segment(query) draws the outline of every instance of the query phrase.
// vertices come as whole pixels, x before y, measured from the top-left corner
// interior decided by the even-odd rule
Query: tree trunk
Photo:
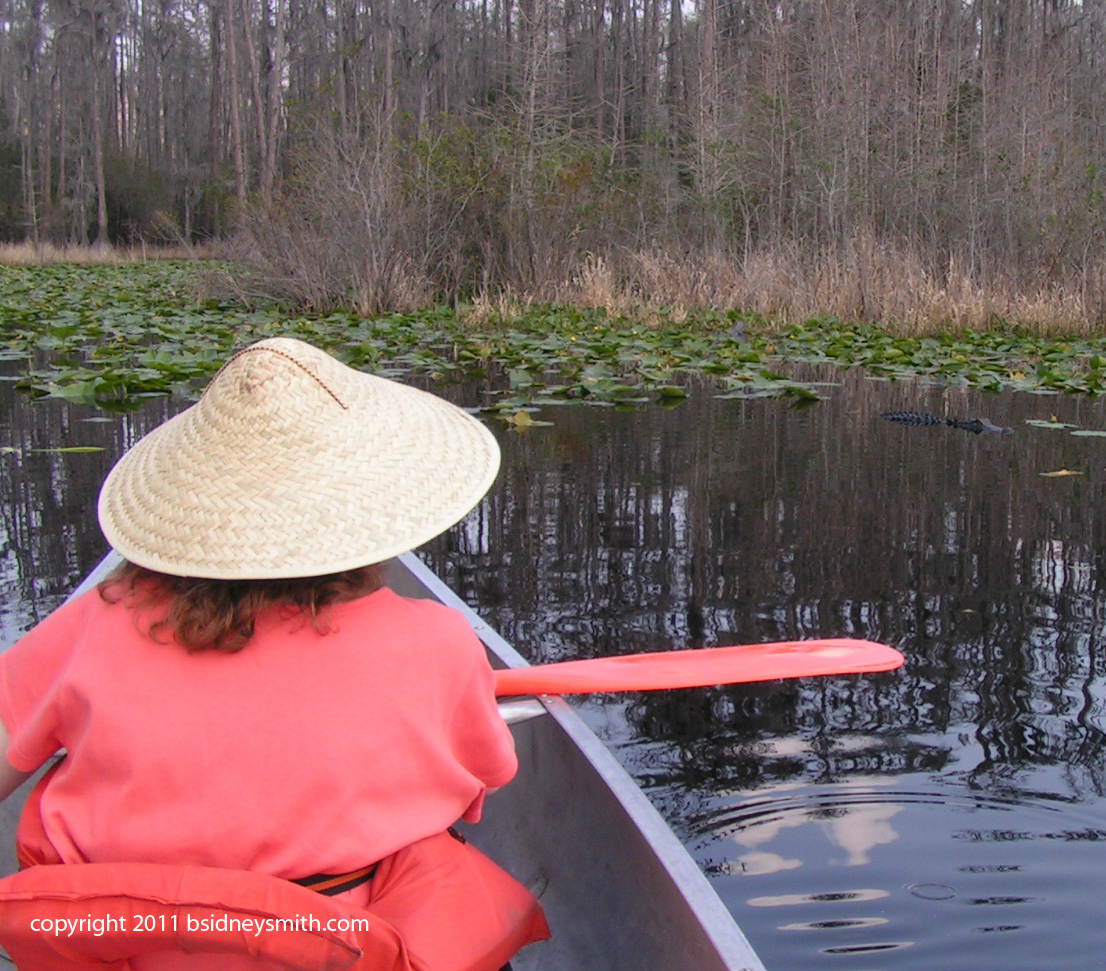
[[[277,0],[274,31],[273,62],[269,78],[268,117],[268,155],[263,171],[262,191],[267,197],[272,191],[278,164],[278,149],[280,124],[283,113],[283,80],[285,60],[285,25],[286,5],[285,0]]]
[[[93,82],[91,122],[92,126],[94,176],[97,199],[97,235],[96,242],[101,245],[108,245],[108,222],[106,198],[106,189],[102,100],[102,87],[103,59],[93,54],[92,77]]]
[[[260,175],[260,190],[263,198],[267,198],[272,184],[272,177],[268,169],[270,158],[267,142],[268,127],[265,107],[261,94],[260,68],[257,51],[257,41],[254,36],[255,30],[252,21],[258,20],[257,29],[260,33],[260,21],[264,14],[264,8],[256,19],[249,0],[242,0],[244,36],[246,45],[252,97],[254,108],[259,161],[261,170]]]
[[[245,203],[247,195],[245,165],[242,141],[242,131],[239,90],[239,78],[235,32],[234,5],[232,0],[225,0],[225,28],[230,86],[230,110],[232,147],[235,176],[236,196],[240,204]]]

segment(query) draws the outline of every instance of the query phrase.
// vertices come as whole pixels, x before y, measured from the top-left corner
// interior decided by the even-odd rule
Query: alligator
[[[922,412],[902,411],[881,413],[882,418],[902,424],[916,426],[945,425],[961,429],[976,434],[984,432],[994,432],[1008,434],[1013,432],[1013,428],[996,425],[986,418],[975,418],[967,419],[945,418]]]

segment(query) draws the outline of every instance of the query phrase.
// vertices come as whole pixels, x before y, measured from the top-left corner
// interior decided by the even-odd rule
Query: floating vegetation
[[[29,393],[112,409],[131,407],[146,396],[173,393],[194,397],[232,351],[262,338],[277,335],[299,337],[326,348],[356,368],[389,377],[417,376],[436,382],[484,377],[489,379],[488,410],[509,417],[564,402],[630,407],[646,401],[675,405],[686,396],[689,375],[713,376],[717,395],[726,398],[777,397],[799,405],[819,400],[822,384],[799,381],[785,372],[794,363],[860,367],[873,378],[887,380],[914,378],[993,391],[1008,388],[1044,393],[1106,393],[1106,339],[1051,341],[1027,333],[967,332],[920,338],[894,337],[869,326],[848,326],[832,318],[779,328],[750,317],[743,332],[732,329],[740,314],[706,314],[690,320],[660,314],[660,324],[610,318],[605,312],[553,305],[474,326],[450,308],[366,318],[350,312],[306,317],[275,308],[251,309],[231,300],[195,299],[201,264],[164,262],[113,266],[57,265],[7,268],[0,277],[0,361],[8,360],[16,386]]]
[[[1026,419],[1024,424],[1039,428],[1054,430],[1073,429],[1079,427],[1071,423],[1062,422],[1054,418],[1049,420],[1037,419]]]

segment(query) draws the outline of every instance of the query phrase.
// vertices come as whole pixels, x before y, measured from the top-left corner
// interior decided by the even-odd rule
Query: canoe
[[[515,971],[764,971],[764,966],[734,920],[679,840],[620,764],[562,698],[545,696],[535,700],[505,703],[502,710],[511,722],[521,765],[516,780],[488,800],[481,824],[465,828],[467,837],[539,895],[554,934],[551,939],[525,949],[511,961]],[[527,662],[412,553],[395,560],[390,583],[402,595],[435,599],[463,612],[485,645],[494,667],[518,667]],[[30,784],[0,805],[0,868],[5,875],[16,868],[12,848],[18,812]],[[109,555],[73,595],[93,585],[111,566]]]

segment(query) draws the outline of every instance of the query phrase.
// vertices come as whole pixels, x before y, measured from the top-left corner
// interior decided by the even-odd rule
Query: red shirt
[[[405,599],[386,589],[330,609],[328,634],[320,634],[297,612],[275,608],[259,618],[254,637],[242,651],[189,653],[175,643],[156,643],[144,634],[136,612],[124,604],[107,604],[95,589],[52,614],[0,658],[0,716],[10,735],[9,759],[16,769],[32,771],[63,746],[69,755],[42,797],[44,830],[63,862],[162,861],[248,869],[290,878],[353,870],[449,826],[459,818],[478,820],[486,788],[504,785],[518,770],[510,735],[496,709],[492,674],[482,646],[461,614],[431,601]]]

